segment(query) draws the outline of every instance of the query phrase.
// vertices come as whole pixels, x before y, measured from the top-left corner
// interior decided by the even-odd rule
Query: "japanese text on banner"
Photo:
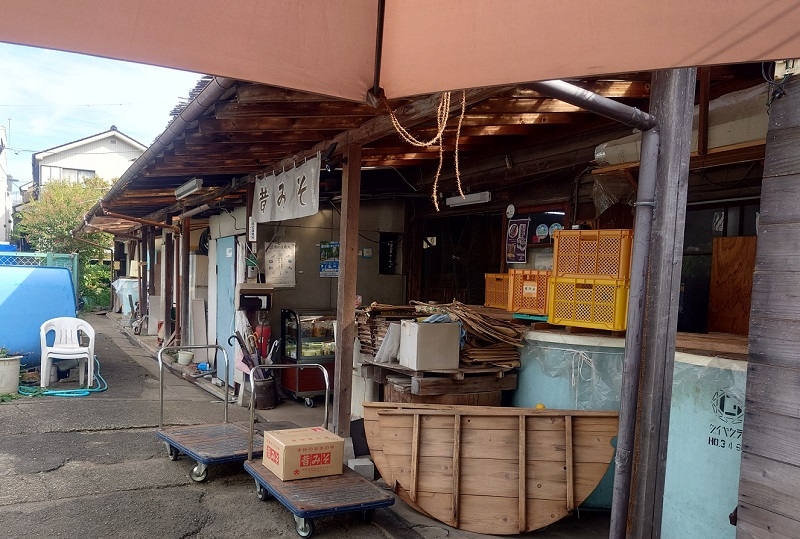
[[[272,222],[309,216],[319,212],[319,182],[321,158],[319,151],[315,157],[307,160],[300,165],[276,175],[265,176],[256,180],[253,202],[252,214],[256,223]]]

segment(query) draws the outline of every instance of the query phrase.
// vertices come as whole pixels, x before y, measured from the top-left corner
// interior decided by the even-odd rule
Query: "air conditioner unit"
[[[203,186],[203,180],[200,178],[192,178],[192,179],[175,189],[175,197],[179,200],[199,191]]]
[[[475,204],[484,203],[491,201],[491,192],[487,191],[482,192],[472,193],[466,194],[463,198],[460,196],[448,197],[445,201],[446,205],[451,207]]]

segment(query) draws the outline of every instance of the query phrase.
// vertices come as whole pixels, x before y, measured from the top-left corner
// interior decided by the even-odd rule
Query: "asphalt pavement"
[[[123,329],[113,318],[100,314],[85,315],[96,331],[95,349],[108,390],[85,397],[23,397],[0,405],[0,536],[19,538],[161,538],[234,539],[296,537],[293,515],[277,500],[261,501],[256,497],[253,478],[237,463],[210,465],[206,482],[196,483],[188,477],[195,461],[182,455],[176,462],[168,459],[164,443],[155,436],[159,415],[158,365],[149,347]],[[364,523],[359,513],[315,518],[315,536],[333,539],[433,539],[447,537],[478,538],[483,536],[457,530],[420,515],[398,500],[392,508],[377,510],[371,523]],[[186,425],[222,421],[223,400],[181,377],[168,373],[165,377],[165,424]],[[545,539],[565,537],[586,538],[608,537],[608,516],[583,512],[580,518],[570,518],[529,536]],[[313,424],[322,407],[307,410],[302,404],[289,401],[270,411],[259,412],[260,427],[271,428],[277,425]],[[229,421],[247,426],[250,411],[233,405],[229,407]],[[76,383],[66,380],[56,385],[67,388]]]

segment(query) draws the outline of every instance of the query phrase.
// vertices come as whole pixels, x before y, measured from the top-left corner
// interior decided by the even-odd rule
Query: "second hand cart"
[[[157,357],[159,364],[160,394],[159,427],[155,434],[166,443],[168,458],[173,461],[177,460],[180,452],[196,460],[196,464],[191,470],[189,476],[194,482],[203,482],[207,477],[207,465],[243,461],[251,456],[253,440],[252,425],[250,431],[243,427],[228,422],[228,398],[227,394],[229,382],[228,358],[226,350],[218,345],[185,345],[187,346],[166,347],[159,350]],[[164,427],[163,420],[164,410],[163,353],[170,350],[211,349],[221,350],[225,365],[224,412],[223,423]],[[251,422],[254,412],[254,404],[251,398]],[[263,447],[263,437],[257,436],[260,440]],[[261,456],[261,449],[256,453]]]
[[[327,428],[329,391],[328,373],[321,364],[273,364],[254,367],[250,372],[251,397],[250,408],[250,429],[248,439],[248,456],[243,468],[255,479],[257,496],[264,502],[272,496],[292,512],[295,520],[297,534],[306,539],[314,534],[314,518],[331,515],[355,512],[362,512],[364,520],[368,523],[376,509],[394,504],[395,499],[393,495],[345,466],[342,474],[329,476],[283,481],[266,468],[253,450],[255,414],[254,397],[254,372],[259,369],[302,368],[317,368],[322,370],[325,382],[325,404],[323,428]]]

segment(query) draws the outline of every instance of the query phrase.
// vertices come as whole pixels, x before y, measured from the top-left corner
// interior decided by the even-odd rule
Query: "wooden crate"
[[[509,274],[503,273],[485,273],[485,299],[484,306],[503,309],[508,309],[509,293]]]
[[[588,277],[610,279],[629,279],[632,247],[633,231],[628,229],[609,229],[605,230],[559,230],[554,232],[554,263],[553,276],[558,277]]]
[[[548,271],[524,270],[509,270],[508,303],[508,311],[514,313],[547,315],[548,279],[552,273]]]

